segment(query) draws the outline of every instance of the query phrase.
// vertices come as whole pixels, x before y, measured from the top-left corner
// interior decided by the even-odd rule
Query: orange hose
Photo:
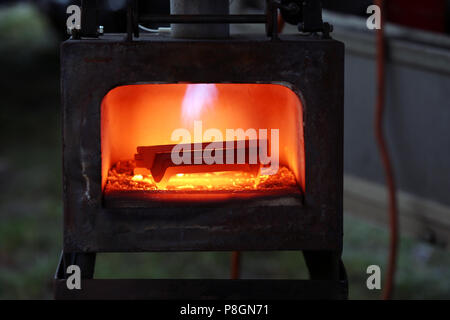
[[[385,106],[385,50],[384,21],[384,0],[374,0],[374,4],[380,7],[381,11],[381,28],[376,31],[376,43],[377,53],[376,57],[377,79],[377,92],[375,116],[375,134],[382,162],[384,167],[389,196],[389,214],[390,236],[389,252],[387,273],[383,293],[383,299],[387,300],[392,298],[395,276],[398,240],[398,214],[395,184],[393,170],[386,142],[383,131],[383,118]]]
[[[239,279],[240,275],[240,252],[238,251],[234,251],[232,252],[231,261],[231,279]]]
[[[283,19],[281,14],[278,10],[277,21],[278,29],[278,33],[282,33],[283,29],[284,29],[285,23],[284,19]]]

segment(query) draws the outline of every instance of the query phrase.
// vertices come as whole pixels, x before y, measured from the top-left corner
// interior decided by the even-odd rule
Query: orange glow
[[[206,191],[211,190],[230,191],[249,190],[253,191],[274,189],[305,188],[302,105],[296,94],[286,86],[270,84],[216,84],[213,88],[214,96],[208,97],[203,103],[197,93],[193,93],[196,99],[193,108],[189,110],[189,101],[185,100],[188,84],[146,84],[121,86],[110,91],[104,98],[101,109],[102,165],[102,186],[105,192],[130,191]],[[203,122],[203,131],[215,127],[225,135],[226,129],[275,129],[279,129],[279,141],[280,169],[277,174],[268,176],[254,175],[248,172],[238,171],[194,173],[178,173],[173,175],[166,185],[156,184],[148,172],[135,171],[133,159],[138,146],[150,146],[176,144],[181,141],[171,141],[172,132],[178,128],[186,128],[193,135],[193,123],[196,119]]]
[[[150,174],[134,174],[134,161],[119,161],[109,172],[107,183],[105,190],[106,192],[123,191],[156,191],[160,190],[171,191],[231,191],[235,192],[244,191],[268,191],[288,189],[292,189],[297,187],[297,182],[292,172],[285,167],[280,168],[277,174],[273,175],[254,175],[250,173],[241,171],[226,171],[198,173],[178,174],[172,176],[169,180],[167,184],[163,185],[156,183]]]

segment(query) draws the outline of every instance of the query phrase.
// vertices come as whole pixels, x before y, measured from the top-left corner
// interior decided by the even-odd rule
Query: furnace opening
[[[102,187],[105,198],[119,198],[152,201],[204,201],[300,193],[305,189],[302,105],[297,95],[289,88],[276,84],[140,84],[121,86],[113,89],[103,98],[101,110]]]

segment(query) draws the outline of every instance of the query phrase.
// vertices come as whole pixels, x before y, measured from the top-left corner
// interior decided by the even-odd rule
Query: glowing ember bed
[[[244,171],[233,172],[223,171],[200,173],[178,173],[170,178],[167,185],[162,186],[155,182],[151,174],[144,175],[134,174],[135,162],[131,161],[118,161],[109,172],[104,194],[106,203],[113,203],[117,206],[127,204],[137,206],[146,202],[157,201],[179,202],[188,201],[200,202],[252,198],[271,197],[292,195],[300,197],[302,194],[298,186],[294,174],[287,168],[282,166],[276,175],[260,175],[256,177],[252,174]]]

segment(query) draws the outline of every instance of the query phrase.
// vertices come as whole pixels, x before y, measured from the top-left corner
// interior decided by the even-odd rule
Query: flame
[[[209,108],[213,106],[217,100],[218,96],[218,91],[215,84],[189,84],[186,89],[184,97],[182,103],[182,119],[185,124],[192,125],[193,120],[199,120],[204,112]]]
[[[132,178],[133,181],[139,181],[143,180],[143,176],[141,175],[134,175]]]

